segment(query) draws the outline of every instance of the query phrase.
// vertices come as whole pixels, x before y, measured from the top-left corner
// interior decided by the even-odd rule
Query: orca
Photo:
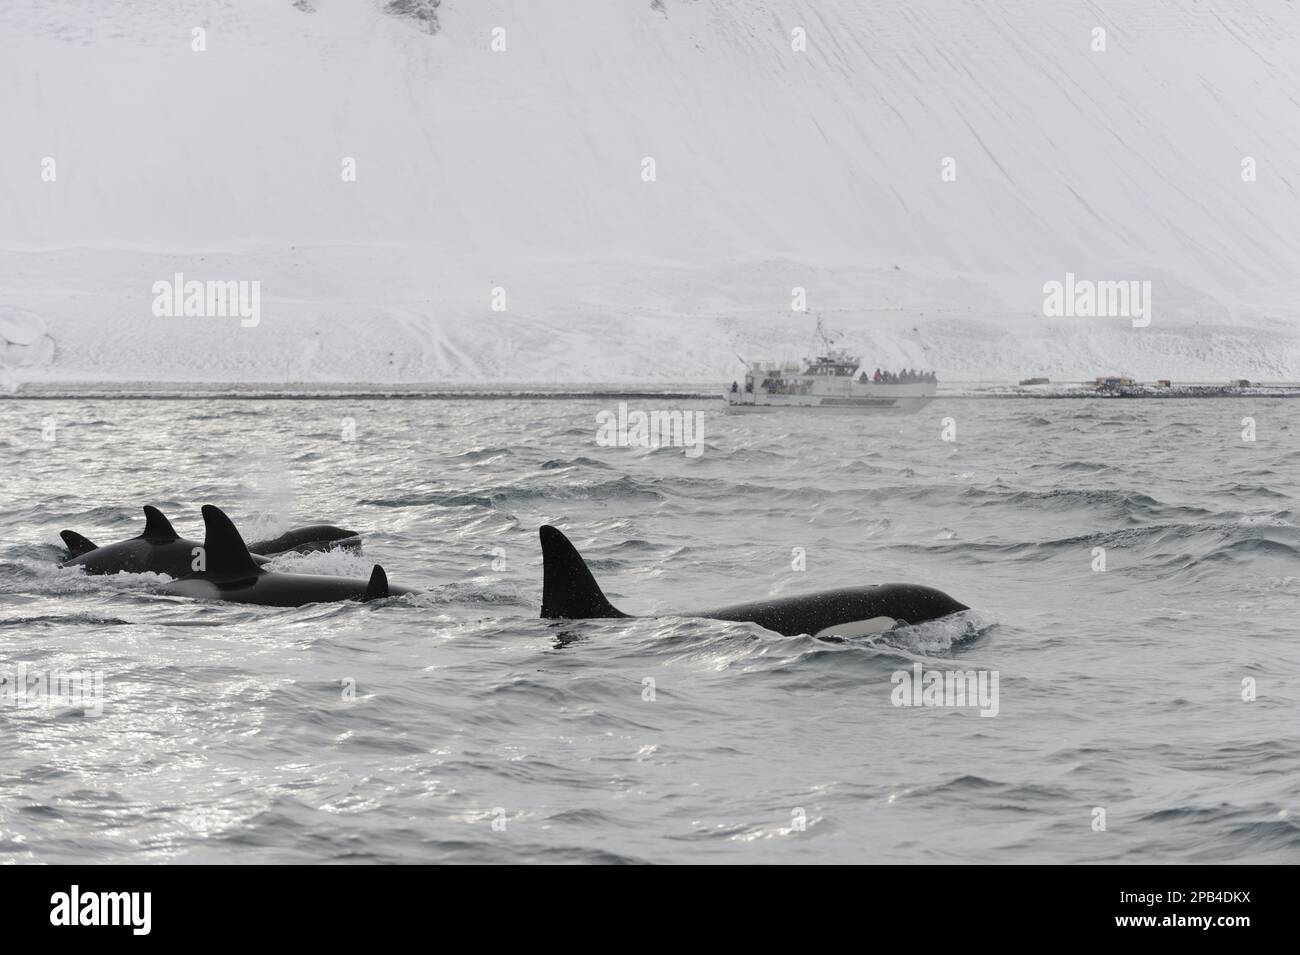
[[[307,553],[341,549],[360,553],[362,544],[360,536],[357,532],[325,524],[313,524],[289,530],[273,539],[248,543],[248,548],[253,554],[271,557],[290,552]]]
[[[69,554],[63,566],[82,566],[87,574],[102,574],[154,572],[179,577],[194,570],[193,561],[199,542],[179,537],[166,517],[155,507],[145,506],[146,528],[139,537],[103,547],[70,529],[59,532]],[[267,563],[270,557],[292,552],[308,553],[339,548],[360,553],[362,540],[357,532],[325,524],[315,524],[292,529],[274,539],[250,543],[249,549],[258,565]]]
[[[72,556],[62,566],[80,566],[89,574],[143,573],[152,572],[178,578],[193,571],[200,543],[179,537],[169,521],[155,506],[144,505],[146,524],[142,533],[136,538],[99,547],[88,539],[72,531],[64,530],[60,535]],[[267,558],[257,558],[264,564]]]
[[[198,599],[227,601],[271,606],[292,607],[311,603],[356,600],[363,602],[412,593],[409,589],[390,586],[383,568],[375,564],[369,580],[323,575],[286,574],[267,571],[256,562],[230,518],[214,505],[203,505],[202,512],[205,524],[205,537],[203,545],[204,569],[192,572],[161,588],[161,593]]]
[[[888,583],[871,586],[852,587],[725,607],[720,609],[673,614],[680,616],[753,623],[786,636],[808,634],[819,638],[865,636],[881,633],[897,625],[912,624],[938,619],[970,608],[937,589],[911,584]],[[539,531],[543,555],[543,597],[541,619],[589,619],[630,617],[613,606],[606,598],[578,551],[561,531],[546,524]]]

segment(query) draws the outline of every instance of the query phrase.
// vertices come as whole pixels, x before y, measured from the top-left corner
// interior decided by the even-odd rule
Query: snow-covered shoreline
[[[907,266],[879,268],[760,256],[706,264],[651,260],[552,258],[503,264],[498,271],[425,248],[305,247],[295,249],[191,253],[95,248],[17,252],[0,250],[0,336],[8,336],[0,384],[114,381],[415,384],[472,385],[505,383],[663,385],[684,381],[726,383],[739,376],[740,359],[798,359],[819,348],[816,321],[871,367],[933,369],[943,380],[1005,385],[1033,375],[1080,382],[1102,374],[1192,382],[1300,380],[1300,323],[1248,312],[1227,314],[1218,306],[1157,307],[1151,326],[1137,329],[1125,318],[1044,318],[1035,275],[965,277]],[[245,327],[238,317],[155,316],[153,286],[178,274],[198,280],[258,281],[262,315],[257,327]],[[791,288],[807,290],[808,310],[791,311]],[[504,288],[504,310],[493,311],[493,288]]]
[[[699,381],[656,386],[610,383],[575,383],[558,385],[530,382],[471,385],[429,382],[398,385],[362,382],[312,383],[226,382],[179,383],[173,382],[47,382],[22,384],[0,394],[0,399],[191,400],[209,399],[356,400],[584,400],[594,399],[684,401],[721,401],[720,389]],[[1047,386],[1022,387],[1010,384],[942,383],[937,397],[944,399],[1115,399],[1300,398],[1300,382],[1254,383],[1248,388],[1218,383],[1172,383],[1168,386],[1138,385],[1119,390],[1098,390],[1090,383],[1078,382]]]

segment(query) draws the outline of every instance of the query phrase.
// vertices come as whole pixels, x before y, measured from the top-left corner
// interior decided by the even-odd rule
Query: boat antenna
[[[816,322],[816,331],[825,349],[829,352],[834,343],[825,330],[821,316],[819,315]]]

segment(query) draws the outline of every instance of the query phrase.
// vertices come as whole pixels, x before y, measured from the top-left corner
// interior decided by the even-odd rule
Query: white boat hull
[[[728,413],[766,413],[784,410],[829,414],[914,413],[926,405],[934,398],[934,385],[910,384],[893,386],[860,386],[861,393],[845,395],[804,395],[725,393]]]

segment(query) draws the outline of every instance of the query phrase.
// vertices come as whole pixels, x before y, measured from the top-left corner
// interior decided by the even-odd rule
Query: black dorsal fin
[[[70,530],[60,531],[60,536],[69,552],[70,558],[76,558],[99,548],[91,540]]]
[[[224,579],[254,576],[263,573],[251,556],[239,532],[225,513],[213,505],[203,505],[202,512],[205,524],[204,556],[206,573],[211,576]]]
[[[157,508],[146,504],[143,508],[146,518],[146,526],[139,538],[151,541],[164,542],[177,540],[179,537],[167,518]]]
[[[362,598],[363,602],[390,597],[389,585],[386,574],[382,566],[376,564],[373,568],[365,594]]]
[[[545,619],[582,619],[627,617],[609,603],[578,551],[561,531],[551,525],[543,525],[539,531],[543,555],[543,597],[541,617]]]

